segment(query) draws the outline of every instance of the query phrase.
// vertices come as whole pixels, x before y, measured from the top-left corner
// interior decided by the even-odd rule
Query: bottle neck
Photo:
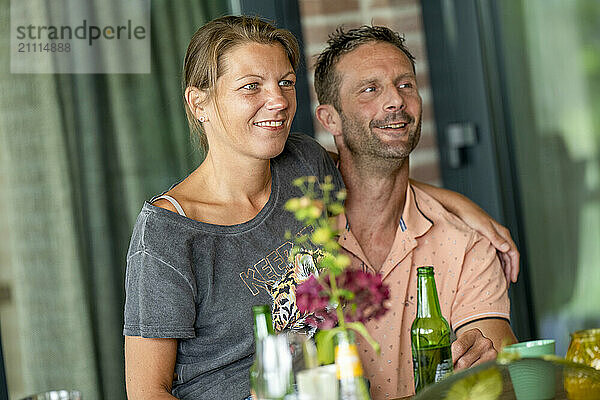
[[[264,339],[266,336],[274,334],[273,329],[272,319],[270,313],[254,313],[254,332],[255,340],[258,341]]]
[[[441,317],[441,312],[436,287],[433,273],[429,274],[419,274],[417,281],[417,318],[430,318]]]
[[[355,338],[353,332],[349,330],[342,330],[338,332],[337,332],[334,337],[334,343],[336,347],[341,346],[348,346],[354,344],[355,344]]]

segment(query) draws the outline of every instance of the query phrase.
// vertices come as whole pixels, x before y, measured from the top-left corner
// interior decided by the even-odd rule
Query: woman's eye
[[[256,90],[258,88],[258,84],[256,83],[250,83],[245,85],[241,88],[248,90]]]
[[[279,85],[283,87],[293,87],[295,84],[296,83],[292,80],[283,80],[279,82]]]
[[[377,89],[375,87],[371,86],[372,87],[368,87],[363,90],[363,92],[368,93],[373,92]]]

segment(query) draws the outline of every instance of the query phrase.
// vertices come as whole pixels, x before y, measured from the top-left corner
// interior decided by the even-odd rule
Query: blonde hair
[[[238,16],[225,16],[213,20],[199,28],[192,37],[187,49],[183,66],[182,88],[184,97],[184,103],[192,140],[197,140],[200,147],[205,153],[208,149],[208,143],[201,123],[197,119],[185,100],[185,90],[189,87],[195,87],[208,93],[208,98],[215,96],[216,82],[223,72],[223,57],[236,46],[248,43],[272,44],[277,43],[281,44],[287,55],[293,70],[296,71],[299,61],[299,51],[298,42],[291,32],[284,29],[280,29],[256,17]]]

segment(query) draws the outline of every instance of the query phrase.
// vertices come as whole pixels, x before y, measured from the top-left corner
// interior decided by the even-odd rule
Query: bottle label
[[[435,378],[435,382],[439,382],[443,379],[453,371],[453,364],[451,359],[446,359],[437,365],[436,369]]]
[[[335,360],[337,375],[337,379],[345,379],[364,376],[357,349],[356,344],[351,344],[346,346],[337,346],[335,349]]]
[[[453,365],[450,346],[444,346],[440,347],[434,347],[416,350],[413,350],[413,360],[415,387],[416,392],[430,384],[438,382],[443,379],[453,371]]]

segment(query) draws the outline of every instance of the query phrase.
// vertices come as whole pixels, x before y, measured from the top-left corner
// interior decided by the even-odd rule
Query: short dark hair
[[[402,51],[409,59],[415,72],[415,58],[410,52],[404,44],[405,40],[404,37],[388,28],[383,26],[370,26],[365,25],[344,32],[343,27],[338,27],[334,33],[330,34],[327,42],[327,46],[319,55],[315,64],[315,72],[314,85],[318,100],[320,104],[332,104],[339,111],[341,111],[339,95],[339,86],[341,82],[341,78],[336,70],[336,66],[342,56],[350,52],[363,44],[371,42],[383,42],[392,44]]]

